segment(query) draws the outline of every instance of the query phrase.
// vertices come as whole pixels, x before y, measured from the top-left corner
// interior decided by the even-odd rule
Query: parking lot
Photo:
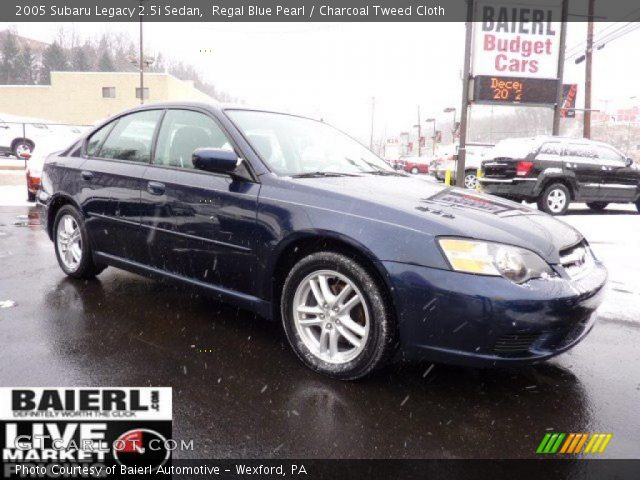
[[[94,281],[72,281],[57,267],[52,244],[40,227],[36,210],[25,202],[21,173],[0,172],[0,381],[3,386],[172,386],[174,394],[174,438],[194,440],[194,450],[176,454],[183,458],[532,458],[545,432],[610,432],[614,436],[603,458],[637,458],[640,443],[638,403],[640,399],[640,239],[638,232],[640,217],[632,206],[612,206],[599,215],[578,204],[564,219],[582,231],[610,270],[609,291],[596,327],[579,346],[547,363],[513,370],[483,370],[436,365],[396,363],[371,378],[348,384],[319,376],[301,365],[289,348],[280,326],[186,290],[109,268]]]

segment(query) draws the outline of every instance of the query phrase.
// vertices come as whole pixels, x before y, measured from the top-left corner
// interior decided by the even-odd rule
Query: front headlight
[[[440,238],[438,241],[452,269],[459,272],[495,276],[502,276],[518,284],[522,283],[534,278],[547,278],[554,275],[553,270],[543,259],[533,252],[522,248],[496,243],[455,238]]]

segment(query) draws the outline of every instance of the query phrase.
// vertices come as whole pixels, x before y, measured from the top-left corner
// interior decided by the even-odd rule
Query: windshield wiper
[[[375,175],[388,176],[407,176],[406,174],[394,171],[380,170],[375,170],[371,171],[366,171],[361,173],[363,173]]]
[[[360,175],[348,173],[339,172],[321,171],[316,171],[314,172],[308,172],[291,175],[292,178],[306,178],[327,177],[356,177]]]

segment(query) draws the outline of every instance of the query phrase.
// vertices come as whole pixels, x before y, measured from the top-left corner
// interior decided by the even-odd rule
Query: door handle
[[[165,191],[165,185],[162,183],[153,181],[149,181],[147,185],[147,190],[150,194],[155,195],[163,195]]]
[[[94,175],[93,172],[87,171],[82,171],[81,174],[82,179],[87,180],[85,181],[90,181],[92,180]]]

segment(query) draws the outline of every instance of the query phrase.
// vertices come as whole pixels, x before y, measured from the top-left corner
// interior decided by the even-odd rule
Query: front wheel
[[[538,208],[543,211],[552,215],[564,215],[568,210],[570,202],[570,193],[568,189],[564,184],[558,183],[554,183],[546,188],[541,196],[537,201]]]
[[[414,167],[411,169],[411,173],[415,175],[419,173],[419,169],[417,167]]]
[[[72,205],[64,205],[57,213],[53,226],[55,250],[58,263],[65,274],[73,278],[93,278],[107,267],[96,264],[93,259],[93,255],[87,231],[80,213]]]
[[[315,371],[338,379],[351,380],[363,377],[384,365],[395,351],[395,321],[384,299],[383,287],[362,265],[350,258],[334,252],[318,252],[305,257],[294,266],[285,282],[281,302],[281,312],[285,331],[292,348],[304,364]]]
[[[601,211],[605,209],[608,205],[608,202],[591,202],[586,204],[591,210],[597,211]]]

